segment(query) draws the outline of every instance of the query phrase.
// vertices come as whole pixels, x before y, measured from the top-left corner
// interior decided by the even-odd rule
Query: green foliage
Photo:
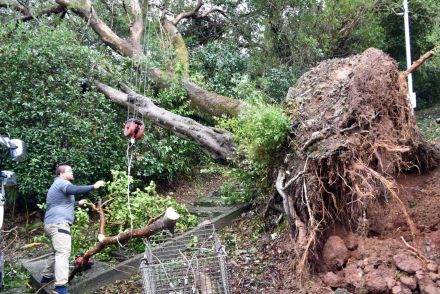
[[[191,53],[191,66],[193,76],[198,77],[200,82],[204,83],[207,88],[219,94],[227,96],[234,97],[233,87],[237,84],[233,81],[239,81],[246,68],[246,58],[238,51],[236,46],[231,43],[225,44],[215,42],[211,42],[205,46],[198,48]]]
[[[258,79],[259,88],[272,100],[276,102],[282,102],[285,98],[287,94],[289,87],[292,87],[296,82],[296,78],[298,75],[297,71],[293,67],[289,67],[285,65],[283,65],[276,67],[272,67],[265,70],[261,78]]]
[[[93,220],[93,222],[90,218],[90,209],[88,208],[77,207],[75,211],[75,221],[71,228],[72,242],[71,257],[74,258],[78,255],[82,255],[95,244],[97,239],[97,235],[99,231],[99,221]],[[99,254],[98,257],[107,257],[108,250],[104,252]]]
[[[129,198],[127,192],[129,181],[131,186],[135,185],[133,177],[128,177],[126,172],[112,171],[113,181],[106,186],[108,193],[102,202],[112,199],[105,210],[106,221],[105,236],[113,236],[132,228],[134,229],[143,227],[152,219],[163,213],[168,207],[172,207],[179,213],[180,217],[176,225],[176,231],[181,232],[197,224],[197,217],[189,214],[185,206],[168,197],[160,197],[155,190],[157,186],[152,182],[143,189],[136,189],[130,193]],[[98,221],[91,221],[88,210],[79,208],[75,214],[75,223],[72,227],[73,243],[72,255],[79,253],[83,253],[93,245],[98,231]],[[140,240],[134,240],[129,243],[128,248],[140,252],[144,250],[145,246],[142,239]],[[108,252],[116,248],[116,246],[111,246],[102,253],[99,257],[105,257]]]
[[[77,44],[76,36],[63,26],[52,28],[44,26],[32,29],[22,25],[11,34],[8,27],[0,29],[0,36],[10,35],[0,45],[0,128],[2,134],[8,133],[13,137],[21,138],[27,145],[28,160],[14,167],[18,175],[20,193],[35,203],[42,201],[53,179],[54,165],[63,162],[73,164],[77,182],[89,182],[98,178],[105,178],[111,168],[120,168],[124,166],[124,143],[120,135],[122,122],[118,117],[118,111],[106,98],[91,87],[87,92],[82,88],[91,83],[87,78],[98,77],[94,69],[101,61],[100,55],[86,47]]]
[[[222,189],[222,194],[228,203],[249,201],[266,192],[270,184],[268,177],[269,170],[276,157],[277,153],[286,141],[288,132],[290,128],[290,121],[279,106],[272,105],[257,101],[251,105],[246,113],[234,118],[222,121],[221,126],[225,127],[233,132],[235,141],[239,144],[238,152],[244,155],[245,159],[241,158],[236,162],[236,166],[229,173],[230,176],[237,181],[233,184],[226,184]]]
[[[253,100],[257,98],[269,99],[278,102],[283,100],[286,95],[288,88],[294,84],[297,73],[293,68],[283,65],[275,67],[263,68],[259,65],[255,64],[256,61],[249,58],[249,54],[241,53],[239,49],[234,45],[227,43],[211,42],[205,46],[197,48],[193,51],[191,60],[192,72],[192,78],[204,85],[209,89],[223,95],[246,101]]]
[[[436,123],[436,119],[440,117],[440,106],[436,104],[436,106],[429,109],[423,110],[416,112],[417,121],[417,125],[420,130],[428,141],[432,142],[436,141],[440,139],[440,125]]]
[[[166,131],[150,126],[149,129],[150,131],[145,134],[143,140],[139,146],[140,153],[135,157],[133,175],[139,178],[146,179],[161,179],[172,180],[179,175],[189,175],[193,170],[194,166],[205,160],[206,157],[195,144],[187,140],[182,139]]]
[[[281,107],[261,102],[255,102],[255,104],[250,105],[246,113],[239,116],[223,122],[223,126],[229,129],[233,132],[234,140],[239,144],[240,148],[250,160],[257,162],[269,163],[273,155],[282,145],[285,142],[287,133],[290,127],[290,123],[289,119],[283,112]]]
[[[5,262],[4,267],[4,286],[1,290],[5,291],[6,290],[17,288],[22,286],[26,284],[29,278],[29,273],[25,270],[20,267],[8,262]]]

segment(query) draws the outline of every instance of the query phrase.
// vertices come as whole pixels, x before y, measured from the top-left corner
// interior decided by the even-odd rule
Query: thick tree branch
[[[200,19],[202,19],[206,17],[210,14],[214,12],[218,12],[222,14],[224,17],[226,14],[226,13],[223,9],[217,8],[213,8],[209,10],[201,15],[197,15],[193,16],[193,18]]]
[[[181,34],[174,23],[165,19],[162,22],[162,26],[170,39],[173,45],[176,52],[176,61],[184,67],[182,73],[185,77],[189,75],[189,53],[184,40]]]
[[[240,100],[234,99],[208,91],[194,83],[187,78],[182,78],[181,81],[183,86],[187,93],[188,97],[191,101],[191,103],[202,116],[215,116],[220,117],[224,115],[232,116],[236,116],[246,108],[246,104]],[[156,68],[154,68],[149,71],[149,76],[159,88],[166,88],[171,86],[171,81],[176,77],[172,74],[166,73]]]
[[[206,90],[207,89],[202,88],[188,79],[183,77],[182,81],[184,87],[187,92],[188,96],[191,100],[192,104],[202,113],[207,113],[208,115],[220,117],[223,115],[236,116],[240,113],[246,108],[246,104],[240,100],[234,99],[229,98]]]
[[[163,19],[162,24],[165,31],[169,37],[176,51],[177,55],[177,62],[183,65],[183,75],[188,77],[189,73],[189,54],[186,45],[182,36],[177,28],[177,24],[183,19],[190,18],[200,19],[204,18],[211,13],[216,12],[226,13],[222,9],[218,8],[213,8],[206,12],[201,15],[198,15],[199,10],[203,5],[203,0],[198,0],[197,4],[191,11],[182,13],[177,16],[172,20]]]
[[[170,21],[175,27],[182,20],[187,18],[191,18],[200,19],[207,17],[210,14],[215,12],[219,12],[224,15],[227,13],[223,10],[219,8],[213,8],[204,13],[200,15],[198,15],[198,13],[200,9],[203,5],[203,1],[202,0],[198,0],[198,1],[195,7],[190,11],[181,13],[177,16],[171,21]]]
[[[410,66],[407,70],[402,72],[401,75],[405,78],[410,74],[416,71],[421,65],[435,54],[435,52],[434,50],[430,50],[430,51],[426,53],[422,56]]]
[[[173,233],[175,226],[176,222],[180,216],[173,208],[168,208],[165,213],[164,213],[153,221],[142,228],[134,229],[130,231],[126,231],[116,236],[105,237],[103,233],[102,236],[95,245],[85,253],[81,262],[74,269],[71,273],[69,277],[69,282],[73,279],[75,275],[83,269],[88,262],[91,257],[96,254],[102,251],[106,247],[113,244],[124,243],[134,238],[144,238],[149,237],[161,231],[165,230],[169,230]],[[102,228],[102,222],[101,225]]]
[[[139,53],[135,49],[130,42],[120,37],[115,33],[101,20],[94,9],[89,0],[83,0],[80,4],[79,1],[61,0],[56,0],[57,3],[67,9],[69,9],[89,23],[93,30],[99,35],[103,42],[109,46],[121,55],[133,58]]]
[[[177,28],[177,24],[183,19],[190,18],[202,19],[214,12],[220,12],[224,14],[226,13],[219,8],[213,8],[206,12],[201,15],[198,15],[199,10],[203,5],[203,0],[198,0],[197,4],[191,11],[182,13],[177,16],[172,20],[168,20],[164,18],[162,21],[162,25],[164,29],[171,41],[175,49],[177,54],[176,58],[178,63],[183,64],[183,75],[188,77],[189,73],[189,54],[185,43],[183,38],[181,34]]]
[[[66,9],[60,5],[58,5],[45,9],[44,9],[37,14],[34,15],[30,14],[22,16],[19,20],[20,21],[24,22],[41,17],[42,16],[49,16],[47,15],[62,13],[66,11]]]
[[[23,22],[38,18],[42,16],[45,16],[53,14],[61,13],[66,11],[64,7],[58,5],[44,9],[40,11],[36,14],[33,14],[31,10],[27,7],[18,3],[12,3],[8,2],[0,1],[0,8],[5,8],[14,10],[21,13],[22,17],[17,20],[19,22]]]
[[[142,46],[141,41],[143,34],[143,27],[144,29],[143,22],[142,10],[141,8],[138,0],[131,0],[131,10],[133,17],[133,19],[130,25],[131,39],[132,44],[133,48],[137,55],[139,55],[142,51]]]
[[[196,15],[202,6],[203,5],[203,1],[202,0],[198,0],[196,5],[192,10],[188,12],[184,12],[180,14],[170,22],[175,26],[177,26],[178,23],[183,19],[191,17]]]
[[[109,86],[99,82],[95,82],[97,89],[115,103],[128,107],[135,107],[139,113],[150,120],[154,124],[162,127],[182,138],[189,139],[200,147],[202,151],[215,159],[226,159],[231,157],[234,149],[234,143],[229,132],[215,128],[204,126],[197,122],[187,117],[183,117],[158,107],[152,102],[150,98],[137,94],[127,88],[125,90],[128,94],[122,92]]]

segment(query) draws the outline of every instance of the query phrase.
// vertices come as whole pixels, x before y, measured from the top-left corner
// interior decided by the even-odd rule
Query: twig
[[[323,139],[327,136],[327,132],[332,128],[327,127],[327,128],[321,130],[313,133],[312,134],[310,139],[304,143],[303,147],[301,147],[301,151],[305,151],[308,147],[317,142]]]
[[[407,243],[407,242],[402,235],[401,238],[404,244],[412,251],[421,259],[425,262],[428,263],[428,259],[418,250],[414,247]]]
[[[12,244],[14,244],[18,236],[18,233],[16,233],[13,240],[6,246],[3,248],[3,252],[4,251],[9,248]]]
[[[296,175],[295,177],[291,179],[284,185],[283,190],[284,190],[289,187],[292,183],[298,179],[298,177],[299,177],[304,174],[307,168],[308,161],[308,157],[307,156],[306,160],[303,170]]]

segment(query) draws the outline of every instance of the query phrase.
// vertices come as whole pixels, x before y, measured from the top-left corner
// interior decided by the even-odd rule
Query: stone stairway
[[[138,272],[139,266],[144,253],[142,253],[121,262],[115,264],[111,264],[102,262],[97,262],[91,270],[84,272],[81,276],[77,276],[69,287],[70,294],[79,294],[98,289],[103,286],[110,284],[114,281],[128,279]],[[213,223],[217,231],[226,226],[231,224],[233,220],[249,209],[249,205],[245,204],[224,206],[222,199],[216,191],[200,198],[192,204],[187,206],[189,211],[199,217],[199,223],[204,223],[208,222]],[[40,284],[41,277],[40,273],[45,264],[46,256],[41,257],[23,262],[23,266],[31,273],[30,283],[38,293],[51,293],[51,287],[48,286],[43,288]],[[196,230],[196,228],[176,237],[177,238],[182,238]]]

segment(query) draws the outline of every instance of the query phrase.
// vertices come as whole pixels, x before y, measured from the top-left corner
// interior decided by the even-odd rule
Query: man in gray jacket
[[[66,286],[69,274],[69,261],[71,250],[71,242],[70,227],[74,221],[75,195],[85,193],[104,186],[105,181],[97,181],[94,185],[78,186],[74,185],[70,182],[74,179],[72,168],[68,165],[59,165],[56,169],[56,178],[49,190],[46,197],[47,208],[44,221],[44,230],[49,237],[52,243],[53,253],[47,260],[46,266],[42,272],[42,284],[47,283],[55,279],[55,292],[59,294],[68,294]],[[79,205],[86,203],[85,198],[77,203]]]

